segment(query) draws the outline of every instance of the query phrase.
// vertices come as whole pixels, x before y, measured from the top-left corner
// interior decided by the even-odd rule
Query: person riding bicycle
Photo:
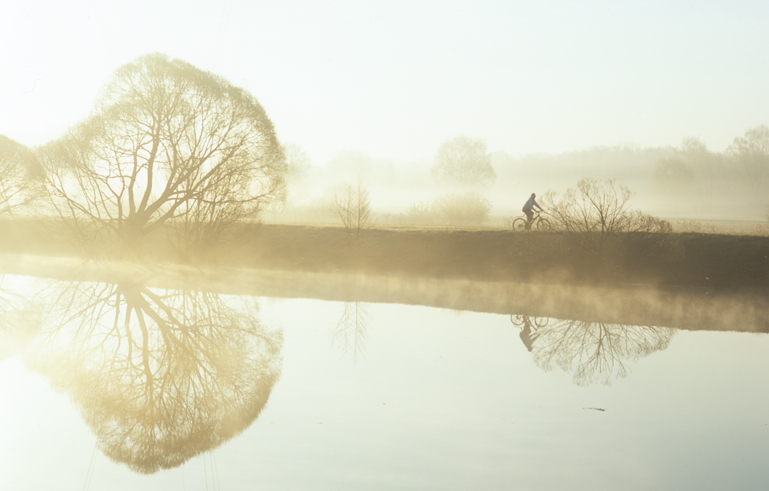
[[[534,208],[537,208],[540,212],[544,210],[539,205],[535,199],[537,194],[532,193],[530,197],[524,205],[522,211],[526,214],[527,218],[527,229],[529,229],[531,225],[533,218],[534,212]]]
[[[539,337],[539,333],[535,331],[532,334],[532,327],[531,322],[528,316],[524,316],[523,319],[524,325],[524,329],[520,332],[520,337],[527,349],[530,353],[533,349],[533,342]]]

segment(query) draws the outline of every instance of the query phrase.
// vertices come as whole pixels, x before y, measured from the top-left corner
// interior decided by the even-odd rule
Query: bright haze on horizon
[[[504,151],[514,155],[537,152],[554,153],[600,145],[631,143],[643,146],[679,145],[685,136],[699,137],[712,151],[722,151],[748,128],[769,123],[769,70],[764,49],[769,45],[769,3],[761,1],[708,1],[666,2],[464,0],[460,1],[301,1],[264,2],[245,0],[200,1],[12,0],[4,3],[0,23],[0,133],[32,147],[56,138],[88,114],[100,91],[116,68],[146,53],[161,52],[217,74],[252,93],[266,109],[282,142],[299,144],[320,165],[338,150],[356,149],[374,156],[402,160],[431,159],[441,142],[461,134],[486,140],[490,151]]]

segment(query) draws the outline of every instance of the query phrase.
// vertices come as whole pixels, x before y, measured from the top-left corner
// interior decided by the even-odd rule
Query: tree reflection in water
[[[518,315],[514,315],[509,318],[513,324],[520,327],[522,340],[532,354],[536,364],[547,372],[557,366],[565,371],[573,373],[573,381],[578,385],[584,386],[594,383],[609,384],[612,378],[625,378],[629,372],[626,362],[635,361],[656,351],[666,349],[675,331],[666,327],[612,324],[574,320],[560,320]]]
[[[344,353],[352,355],[353,359],[357,360],[364,353],[367,336],[367,331],[371,322],[371,318],[366,307],[367,304],[359,302],[345,302],[343,305],[343,310],[332,334],[333,344],[340,345]]]
[[[121,282],[117,284],[74,284],[58,294],[52,309],[56,321],[49,326],[28,358],[30,365],[50,377],[55,387],[69,393],[81,410],[84,418],[97,436],[100,449],[113,460],[124,463],[137,472],[150,473],[180,465],[192,457],[212,449],[247,428],[261,412],[280,373],[282,334],[261,327],[256,317],[256,303],[245,301],[240,309],[231,305],[236,299],[202,292],[153,290],[137,283]]]
[[[0,361],[22,353],[38,333],[42,322],[41,316],[34,307],[34,305],[26,295],[17,292],[17,290],[23,290],[25,285],[21,284],[17,277],[8,282],[5,274],[0,276]]]

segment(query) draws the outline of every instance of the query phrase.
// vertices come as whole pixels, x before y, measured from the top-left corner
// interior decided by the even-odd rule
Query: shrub
[[[577,182],[577,188],[570,188],[562,195],[552,192],[546,193],[544,201],[555,227],[561,230],[582,248],[600,253],[612,237],[618,233],[631,232],[664,233],[672,231],[672,226],[668,221],[660,219],[639,211],[630,210],[629,202],[634,194],[625,186],[616,184],[616,180],[598,181],[591,179],[583,179]]]
[[[349,231],[354,232],[356,239],[359,238],[362,230],[368,223],[371,217],[371,209],[369,193],[361,184],[354,186],[348,184],[334,195],[333,204],[333,208],[336,213],[342,222],[343,226]]]
[[[403,221],[410,225],[432,225],[437,222],[434,210],[430,203],[422,202],[411,205],[405,213]]]
[[[543,205],[550,214],[554,227],[561,231],[563,245],[574,253],[583,268],[583,274],[594,279],[608,279],[615,277],[635,278],[639,281],[650,281],[667,269],[672,268],[680,261],[683,250],[678,237],[666,232],[673,232],[670,222],[630,208],[629,202],[633,195],[629,189],[610,180],[600,182],[590,179],[582,179],[577,183],[577,187],[569,189],[562,196],[549,191],[543,199]]]
[[[484,198],[476,191],[469,191],[471,192],[449,194],[438,197],[433,204],[433,212],[441,218],[446,223],[450,225],[462,226],[469,225],[482,225],[488,218],[492,205],[488,199]]]

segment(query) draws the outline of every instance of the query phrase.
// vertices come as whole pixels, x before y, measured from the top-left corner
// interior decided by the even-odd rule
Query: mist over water
[[[0,160],[0,488],[5,489],[597,489],[757,489],[769,479],[766,467],[769,403],[763,377],[768,367],[769,129],[761,122],[765,74],[750,55],[766,33],[763,8],[665,7],[667,15],[628,6],[605,12],[605,5],[542,7],[493,1],[453,6],[396,2],[383,9],[349,3],[221,4],[149,5],[141,1],[127,10],[117,4],[9,6],[0,20],[1,45],[31,47],[27,55],[11,48],[0,55],[17,80],[0,83]],[[55,33],[56,42],[41,43],[40,32]],[[719,67],[717,76],[690,67]],[[761,88],[752,97],[744,79]]]
[[[0,388],[12,403],[0,405],[0,430],[4,468],[0,481],[5,489],[42,488],[69,483],[91,489],[106,485],[132,487],[140,482],[146,489],[232,487],[260,484],[272,488],[313,484],[325,489],[393,488],[418,484],[425,489],[463,489],[472,482],[488,489],[528,482],[537,487],[558,486],[573,478],[572,464],[586,471],[577,489],[637,485],[636,464],[650,469],[641,486],[699,489],[707,483],[739,482],[748,489],[768,477],[759,456],[767,438],[763,417],[769,407],[760,376],[766,365],[767,334],[685,331],[657,325],[568,319],[522,313],[494,314],[362,300],[360,287],[338,292],[339,301],[311,300],[304,281],[285,283],[285,293],[293,291],[296,298],[236,295],[146,285],[131,279],[114,283],[50,280],[5,275],[3,318],[35,310],[37,322],[0,331],[1,339],[28,339],[0,362]],[[691,441],[669,438],[674,434],[708,435],[719,427],[719,446],[708,446],[693,459]],[[564,466],[542,474],[541,459],[555,452]],[[739,473],[707,462],[739,458]],[[459,300],[468,295],[466,286],[452,294]],[[733,418],[734,405],[741,406],[741,418]],[[614,472],[602,472],[609,458]],[[523,464],[511,470],[510,459]]]

